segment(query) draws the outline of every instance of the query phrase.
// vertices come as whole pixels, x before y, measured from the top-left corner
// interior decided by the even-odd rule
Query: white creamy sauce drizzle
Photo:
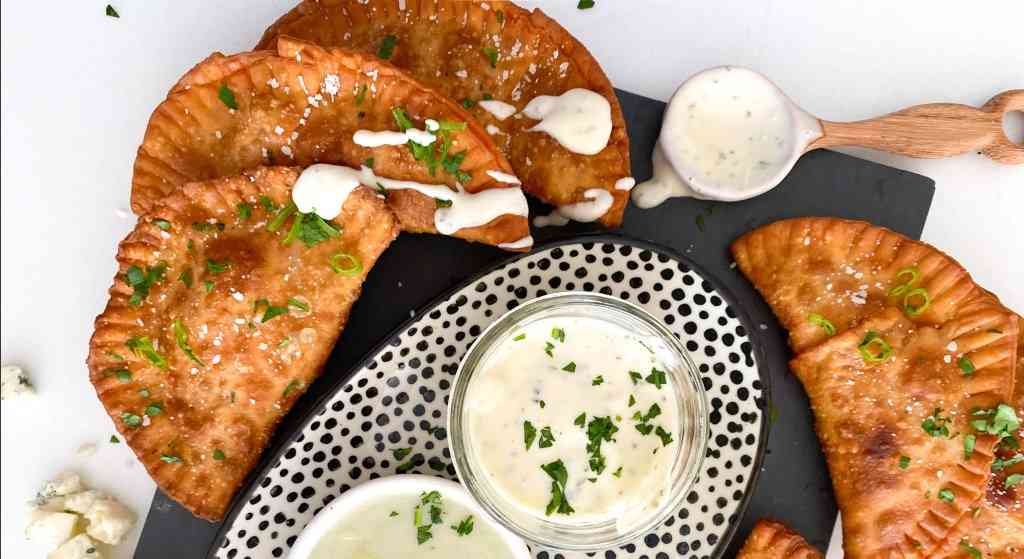
[[[571,220],[561,215],[557,209],[546,215],[539,215],[534,217],[533,224],[536,227],[559,226],[563,226],[569,223]]]
[[[373,148],[383,146],[396,146],[405,145],[409,140],[424,146],[432,145],[436,140],[436,136],[428,131],[411,128],[404,132],[392,131],[381,131],[359,130],[353,134],[353,141],[358,145],[364,147]]]
[[[639,371],[646,378],[653,369],[665,370],[657,355],[646,348],[659,345],[613,322],[591,317],[569,316],[538,319],[513,330],[487,357],[469,387],[466,399],[467,421],[475,461],[503,499],[532,514],[557,523],[576,523],[629,518],[657,508],[664,499],[681,438],[678,402],[670,384],[659,387],[641,378],[634,382],[628,371]],[[564,495],[575,513],[545,515],[545,508],[551,497],[551,479],[540,467],[560,459],[568,472]],[[591,469],[587,435],[589,423],[596,418],[609,418],[618,429],[611,440],[600,443],[600,454],[604,461],[603,471]],[[634,413],[646,414],[655,403],[661,411],[646,423],[651,427],[646,435],[635,427]],[[536,439],[526,448],[526,421],[536,430]],[[673,437],[664,443],[653,431],[658,426]],[[554,439],[551,444],[540,445],[546,429]],[[553,336],[556,327],[565,333],[560,339]],[[575,421],[585,413],[583,427]]]
[[[529,118],[542,121],[528,130],[546,132],[568,150],[582,155],[595,155],[604,149],[608,144],[612,128],[610,103],[601,95],[589,90],[577,88],[567,91],[559,96],[539,96],[531,100],[521,112]]]
[[[516,241],[508,243],[502,243],[497,246],[504,249],[513,250],[527,248],[532,246],[534,242],[532,236],[527,236]]]
[[[513,115],[517,112],[516,106],[497,100],[483,100],[478,101],[478,105],[499,120],[504,120]]]
[[[629,191],[635,187],[637,181],[632,177],[623,177],[625,178],[618,179],[614,185],[614,188],[617,190]]]
[[[613,204],[614,200],[613,196],[605,190],[596,188],[592,188],[584,191],[584,197],[588,200],[558,207],[558,212],[565,217],[580,222],[591,222],[597,220],[607,212]]]
[[[651,207],[670,197],[684,196],[727,201],[745,199],[765,191],[781,181],[808,144],[822,134],[819,122],[794,104],[775,85],[759,74],[743,68],[721,67],[701,72],[683,84],[674,95],[665,114],[658,150],[654,154],[654,178],[634,189],[633,199],[640,207]]]
[[[485,172],[492,178],[499,182],[518,185],[522,183],[516,176],[506,173],[499,171],[489,170]]]
[[[474,516],[470,510],[451,499],[441,492],[442,523],[434,526],[429,539],[420,544],[417,540],[417,526],[414,521],[416,506],[422,504],[420,493],[384,494],[348,511],[319,541],[309,556],[310,559],[384,559],[402,557],[416,557],[422,559],[446,559],[453,557],[492,559],[510,559],[514,557],[497,532],[483,518],[474,518],[472,531],[462,536],[448,526],[456,526],[467,517]],[[429,507],[423,506],[421,525],[430,524]]]
[[[332,219],[338,216],[349,194],[361,184],[374,188],[381,186],[387,190],[413,190],[430,197],[452,202],[450,207],[437,209],[434,214],[434,224],[440,233],[450,235],[462,229],[484,225],[503,215],[528,216],[528,204],[520,188],[494,188],[475,193],[466,192],[461,186],[456,191],[443,184],[433,185],[392,179],[376,176],[372,169],[364,166],[359,170],[344,166],[316,164],[304,169],[292,191],[292,199],[299,211],[306,213],[314,211],[323,219]]]

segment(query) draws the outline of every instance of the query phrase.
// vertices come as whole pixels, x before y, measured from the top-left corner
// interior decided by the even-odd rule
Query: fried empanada
[[[527,202],[518,186],[508,181],[513,169],[480,125],[462,108],[383,61],[374,57],[282,39],[274,51],[211,56],[184,75],[153,113],[135,163],[131,207],[139,214],[147,212],[182,183],[234,175],[254,166],[276,164],[306,166],[317,163],[372,167],[380,177],[460,188],[471,194],[499,189],[510,194],[497,201],[473,205],[474,219],[455,232],[455,237],[528,250],[529,230]],[[392,190],[387,200],[407,232],[436,232],[434,217],[442,203],[415,190]],[[395,131],[402,127],[429,128],[428,119],[437,126],[434,143],[425,147],[409,144],[363,147],[352,138],[358,130]]]
[[[956,535],[956,525],[975,508],[985,491],[997,436],[977,427],[994,424],[1004,414],[1000,406],[1010,399],[1018,339],[1017,317],[986,295],[961,306],[953,317],[938,327],[913,321],[897,308],[883,308],[857,325],[797,356],[790,364],[809,395],[843,521],[845,551],[848,558],[929,557]]]
[[[773,520],[765,519],[759,519],[735,559],[822,559],[823,555],[816,549],[808,544],[804,538],[781,523]]]
[[[116,427],[161,489],[198,517],[220,520],[240,483],[256,463],[276,425],[318,374],[337,340],[369,270],[400,230],[394,215],[372,189],[361,187],[348,196],[341,213],[332,223],[285,209],[300,168],[261,168],[241,176],[186,184],[149,209],[120,245],[117,257],[119,266],[105,311],[96,319],[88,360],[91,382]]]
[[[272,48],[279,36],[292,36],[326,46],[336,46],[382,56],[430,86],[463,103],[487,127],[512,164],[527,191],[549,204],[564,206],[585,201],[585,191],[599,188],[611,194],[612,204],[599,220],[608,227],[620,226],[632,182],[622,180],[631,174],[628,137],[621,109],[611,84],[594,57],[570,33],[538,9],[528,11],[506,1],[473,2],[461,0],[305,0],[268,28],[256,49]],[[607,146],[595,155],[574,154],[546,133],[528,131],[539,122],[520,113],[530,100],[542,95],[559,95],[576,88],[592,90],[605,98],[610,105],[612,130]],[[496,101],[512,106],[517,114],[499,118],[479,102]]]
[[[864,222],[832,218],[809,217],[779,221],[756,229],[734,242],[731,248],[737,265],[767,301],[790,335],[790,343],[795,352],[800,352],[852,327],[865,317],[889,307],[904,308],[915,323],[926,325],[943,324],[955,316],[961,307],[985,294],[957,262],[932,246],[909,239],[890,230]]]

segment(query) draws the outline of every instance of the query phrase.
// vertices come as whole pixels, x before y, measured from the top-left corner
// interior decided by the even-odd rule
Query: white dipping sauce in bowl
[[[611,296],[568,291],[534,299],[507,314],[481,334],[461,364],[450,398],[448,426],[455,466],[463,483],[488,512],[513,532],[549,548],[580,550],[606,549],[634,540],[676,510],[697,475],[707,438],[706,408],[701,381],[681,344],[665,326],[638,307]]]
[[[819,121],[796,105],[770,81],[759,73],[744,68],[725,66],[702,71],[684,82],[673,96],[666,111],[655,155],[654,178],[634,188],[633,200],[640,207],[653,207],[669,197],[682,196],[728,201],[743,200],[767,191],[782,180],[810,142],[822,135]]]

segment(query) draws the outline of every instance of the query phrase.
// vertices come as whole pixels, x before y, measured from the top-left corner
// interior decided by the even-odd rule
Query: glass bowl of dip
[[[452,557],[470,557],[486,559],[530,559],[529,551],[523,541],[487,516],[461,485],[438,477],[419,475],[396,475],[369,481],[345,492],[319,512],[303,530],[292,547],[289,559],[321,559],[375,557],[416,557],[424,559],[446,559]]]
[[[613,297],[587,292],[564,292],[533,299],[502,316],[478,337],[460,364],[450,396],[447,423],[454,464],[460,479],[482,508],[515,534],[543,547],[558,550],[597,551],[639,540],[681,507],[701,468],[709,431],[704,390],[696,368],[682,344],[666,326],[638,306]]]

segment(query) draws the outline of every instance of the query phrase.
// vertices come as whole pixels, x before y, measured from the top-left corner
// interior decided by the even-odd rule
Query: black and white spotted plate
[[[351,487],[374,478],[395,474],[398,465],[390,449],[411,446],[412,472],[456,478],[444,428],[448,393],[460,360],[479,333],[502,314],[526,300],[552,292],[570,290],[598,291],[638,303],[661,320],[681,339],[698,367],[710,404],[710,438],[700,478],[687,497],[684,507],[642,540],[602,554],[606,558],[718,557],[726,547],[756,481],[765,446],[767,422],[764,412],[768,388],[755,362],[751,336],[756,336],[729,294],[722,292],[690,262],[659,247],[625,239],[604,237],[559,243],[514,258],[465,283],[408,322],[372,353],[321,403],[234,505],[209,556],[221,559],[250,559],[286,556],[297,535],[320,509]],[[539,559],[557,559],[577,556],[534,550]]]

